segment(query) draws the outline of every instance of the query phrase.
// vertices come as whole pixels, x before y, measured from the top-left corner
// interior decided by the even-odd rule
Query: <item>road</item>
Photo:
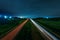
[[[26,38],[28,38],[29,35],[29,39],[31,39],[31,36],[33,36],[34,40],[39,39],[41,36],[39,37],[38,34],[36,33],[36,29],[38,29],[39,32],[40,32],[40,34],[43,36],[44,39],[46,40],[58,40],[58,38],[56,38],[55,36],[49,33],[49,32],[35,22],[34,20],[30,19],[31,22],[35,25],[34,27],[36,27],[36,29],[33,29],[34,32],[32,32],[33,35],[30,35],[30,32],[31,32],[31,26],[30,23],[28,22],[29,19],[25,20],[23,23],[20,24],[19,26],[17,26],[13,31],[10,32],[8,34],[1,39],[0,40],[13,40],[16,37],[16,35],[18,35],[18,37],[20,37],[19,39],[21,39],[21,38],[24,39],[24,38],[26,39]],[[25,25],[26,28],[23,28],[23,29],[22,28]],[[22,36],[20,37],[21,34],[20,33],[22,33]],[[21,29],[22,29],[22,32],[21,32]],[[20,32],[19,35],[18,32]],[[26,24],[27,21],[28,23]],[[25,36],[24,34],[26,34]],[[29,29],[26,29],[29,28]],[[23,32],[25,32],[23,33]],[[22,36],[24,36],[22,37]],[[25,24],[26,24],[26,25]],[[29,29],[30,29],[30,30]],[[29,30],[29,31],[28,30]],[[35,34],[35,35],[34,35]],[[26,36],[26,37],[25,37]],[[36,36],[37,36],[37,37]],[[24,38],[23,38],[24,37]],[[36,38],[35,38],[36,37]]]
[[[40,32],[43,37],[47,40],[47,39],[50,40],[58,40],[58,38],[57,38],[53,35],[51,34],[46,30],[35,22],[34,20],[30,19],[31,21],[36,27]]]
[[[0,40],[13,40],[13,39],[22,28],[24,25],[29,19],[26,20],[18,26],[17,25],[17,29],[16,27],[13,31],[10,32],[5,36],[1,39]]]

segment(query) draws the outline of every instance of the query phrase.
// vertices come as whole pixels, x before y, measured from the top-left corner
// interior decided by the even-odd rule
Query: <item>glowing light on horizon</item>
[[[1,18],[3,16],[1,15],[0,15]]]
[[[22,16],[20,16],[20,18],[25,18]]]
[[[8,17],[11,18],[12,18],[12,16]]]
[[[47,19],[49,18],[47,17],[46,17]]]
[[[9,17],[5,16],[4,16],[5,19]]]

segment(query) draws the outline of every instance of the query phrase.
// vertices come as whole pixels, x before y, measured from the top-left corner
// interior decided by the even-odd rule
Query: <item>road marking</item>
[[[26,20],[21,24],[12,31],[6,35],[6,36],[1,39],[0,40],[13,40],[13,39],[16,35],[22,28],[24,25],[29,19]]]
[[[38,28],[38,30],[50,40],[58,40],[58,38],[57,38],[53,35],[51,34],[42,27],[35,22],[34,20],[30,19],[33,24]]]

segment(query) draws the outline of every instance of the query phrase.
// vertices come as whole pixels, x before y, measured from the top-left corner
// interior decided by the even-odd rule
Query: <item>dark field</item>
[[[1,38],[14,29],[21,23],[26,19],[8,19],[0,18],[0,38]]]

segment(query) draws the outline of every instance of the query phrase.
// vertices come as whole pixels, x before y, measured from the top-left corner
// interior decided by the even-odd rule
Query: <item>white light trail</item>
[[[51,40],[51,38],[54,40],[58,40],[55,36],[51,34],[42,27],[35,22],[34,20],[30,19],[33,24],[37,27],[39,31],[43,33],[45,36]]]

